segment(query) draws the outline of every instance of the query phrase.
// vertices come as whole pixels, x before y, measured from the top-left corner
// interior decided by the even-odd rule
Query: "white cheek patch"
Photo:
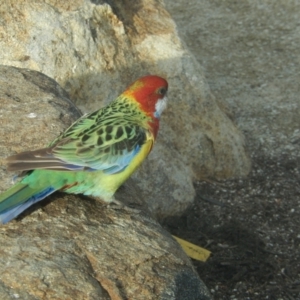
[[[163,98],[158,100],[155,106],[155,112],[154,114],[156,118],[160,118],[161,114],[163,111],[167,106],[167,96],[166,96]]]

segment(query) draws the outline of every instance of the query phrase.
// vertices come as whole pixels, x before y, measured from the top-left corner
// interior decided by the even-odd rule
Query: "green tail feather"
[[[25,201],[31,197],[34,193],[36,193],[37,192],[30,188],[29,189],[27,184],[17,183],[6,191],[4,193],[0,194],[0,212],[4,211],[17,205]]]
[[[27,208],[37,202],[43,199],[55,191],[56,189],[52,187],[43,187],[33,188],[26,184],[21,182],[16,184],[2,194],[0,196],[0,223],[4,224],[8,222],[13,219],[21,213]]]

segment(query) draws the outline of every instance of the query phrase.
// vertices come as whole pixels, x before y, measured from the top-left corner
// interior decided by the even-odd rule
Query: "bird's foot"
[[[136,208],[131,207],[115,199],[114,199],[109,203],[109,207],[116,210],[124,210],[128,212],[135,213],[137,214],[141,212],[141,210]]]

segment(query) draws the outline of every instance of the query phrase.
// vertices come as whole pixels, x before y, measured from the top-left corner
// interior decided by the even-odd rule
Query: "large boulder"
[[[177,243],[151,216],[141,198],[142,194],[135,182],[131,180],[117,192],[117,199],[127,204],[132,203],[138,204],[139,213],[129,210],[111,208],[97,200],[86,197],[56,193],[29,209],[18,218],[0,227],[0,299],[116,299],[210,299],[209,293],[193,268],[191,262]],[[10,67],[0,66],[0,73],[0,137],[0,192],[9,187],[12,174],[5,172],[4,157],[15,152],[43,147],[81,115],[68,98],[66,92],[53,80],[38,72]]]
[[[73,100],[85,111],[90,111],[100,107],[118,95],[127,85],[138,77],[150,73],[160,75],[168,79],[170,85],[169,96],[169,107],[162,117],[161,128],[156,146],[149,158],[134,176],[135,181],[141,189],[142,197],[147,199],[150,208],[160,217],[178,214],[190,205],[193,200],[195,193],[192,182],[196,179],[214,178],[222,179],[247,175],[250,169],[250,161],[245,151],[243,137],[215,100],[206,82],[201,67],[178,37],[175,24],[161,2],[157,0],[119,1],[90,1],[86,0],[70,1],[13,1],[1,4],[0,18],[4,21],[0,28],[0,63],[40,71],[53,78],[67,90]]]

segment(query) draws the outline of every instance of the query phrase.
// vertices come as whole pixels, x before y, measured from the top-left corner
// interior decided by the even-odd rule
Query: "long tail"
[[[16,184],[2,194],[0,196],[0,223],[4,224],[8,222],[16,217],[20,214],[26,209],[35,203],[36,203],[56,191],[56,189],[52,187],[47,187],[36,189],[30,187],[26,184],[20,183]]]

